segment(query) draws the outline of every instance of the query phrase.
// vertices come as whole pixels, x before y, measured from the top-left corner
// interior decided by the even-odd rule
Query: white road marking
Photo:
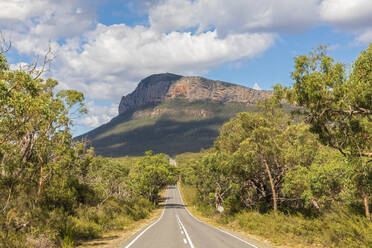
[[[188,242],[191,248],[195,248],[186,229],[182,223],[178,215],[176,215],[178,222],[182,227],[183,230],[186,236]]]
[[[252,247],[253,248],[260,248],[256,246],[236,236],[228,232],[217,227],[211,225],[202,221],[201,221],[194,216],[192,214],[187,208],[183,201],[182,196],[180,192],[178,185],[177,187],[182,204],[184,205],[186,210],[191,217],[192,217],[197,221],[201,223],[203,223],[209,226],[226,234],[237,239],[242,242]]]
[[[163,216],[166,208],[164,206],[164,208],[160,217],[154,222],[145,229],[134,239],[126,246],[124,247],[127,248],[128,248],[133,245],[136,241],[137,240],[148,230],[162,219]],[[168,197],[165,202],[166,204],[168,200]],[[168,192],[167,190],[167,194],[168,196]]]
[[[184,238],[183,240],[185,244],[187,244],[187,240]]]

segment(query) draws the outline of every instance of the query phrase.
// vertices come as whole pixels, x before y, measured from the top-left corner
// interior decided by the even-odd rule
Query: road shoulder
[[[129,239],[146,227],[157,220],[160,216],[163,211],[164,207],[165,206],[159,205],[159,207],[152,211],[150,215],[146,218],[133,222],[121,230],[117,230],[104,233],[101,237],[87,241],[82,242],[77,248],[117,248],[121,246]],[[163,190],[160,195],[164,198],[167,190]]]

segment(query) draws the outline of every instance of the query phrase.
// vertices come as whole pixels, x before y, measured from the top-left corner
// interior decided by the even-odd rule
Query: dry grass
[[[138,221],[134,221],[127,226],[120,230],[111,231],[103,234],[101,237],[84,242],[77,248],[116,248],[123,244],[130,238],[144,228],[155,221],[159,218],[163,209],[162,207],[159,207],[153,211],[147,218]],[[167,191],[165,190],[161,192],[161,197],[165,197]]]
[[[77,247],[82,248],[98,248],[96,247],[105,248],[114,248],[118,247],[131,237],[154,221],[161,215],[162,209],[159,208],[153,211],[149,217],[132,223],[126,227],[122,230],[113,231],[106,233],[99,238],[85,242]]]
[[[194,205],[196,194],[195,190],[191,187],[179,184],[179,186],[183,199],[189,210],[195,217],[207,223],[218,227],[228,231],[241,237],[248,241],[252,241],[253,244],[257,244],[261,247],[295,248],[324,248],[329,246],[322,245],[318,242],[304,240],[312,237],[303,234],[294,235],[294,231],[285,227],[287,226],[300,229],[304,226],[300,224],[307,221],[297,217],[290,217],[289,219],[284,216],[280,216],[262,215],[258,213],[243,213],[229,218],[223,217],[216,213],[211,213],[210,209],[204,209],[199,206],[198,207]],[[320,237],[312,236],[313,240]],[[284,233],[283,229],[287,229],[286,233]],[[337,247],[331,245],[330,247]],[[253,227],[249,225],[254,225]]]

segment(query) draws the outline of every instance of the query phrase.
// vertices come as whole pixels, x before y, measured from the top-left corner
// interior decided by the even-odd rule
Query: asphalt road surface
[[[151,248],[171,248],[175,247],[180,248],[249,248],[262,248],[257,245],[255,245],[225,231],[212,226],[200,221],[190,214],[185,207],[178,188],[177,186],[169,186],[168,188],[165,207],[159,219],[142,230],[120,247],[123,248]]]

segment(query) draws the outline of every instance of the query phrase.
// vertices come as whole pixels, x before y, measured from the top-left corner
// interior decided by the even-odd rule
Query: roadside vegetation
[[[186,202],[204,216],[217,220],[221,224],[264,237],[279,245],[339,247],[372,247],[372,225],[370,213],[372,190],[372,43],[367,50],[362,52],[353,65],[351,72],[347,73],[343,64],[334,62],[332,58],[327,56],[323,46],[309,54],[295,58],[295,69],[292,75],[294,86],[287,88],[279,85],[275,87],[275,96],[260,105],[266,111],[254,113],[240,113],[222,127],[213,147],[202,154],[190,154],[180,155],[176,158],[181,172],[181,183]],[[291,116],[286,114],[281,107],[284,102],[298,106]]]
[[[201,214],[228,226],[267,238],[275,244],[292,244],[296,246],[352,247],[372,247],[372,225],[370,214],[372,190],[372,45],[360,54],[349,73],[345,69],[345,65],[333,61],[322,47],[306,56],[300,56],[295,59],[294,82],[293,87],[276,86],[274,97],[260,105],[261,111],[240,113],[223,126],[211,149],[197,153],[190,153],[177,156],[178,167],[171,166],[168,155],[146,152],[143,157],[112,159],[96,156],[93,148],[73,139],[71,132],[72,118],[86,113],[82,93],[72,90],[57,91],[58,82],[52,79],[41,79],[42,71],[36,65],[28,69],[10,69],[3,52],[0,52],[0,247],[8,248],[37,247],[74,247],[84,240],[95,238],[111,230],[120,230],[147,216],[158,204],[161,190],[180,179],[185,199],[189,206],[194,206]],[[182,126],[174,127],[176,134],[190,139],[194,144],[199,133],[184,134]],[[295,109],[290,116],[282,103],[295,105]],[[218,126],[213,120],[207,123],[217,130]],[[219,114],[229,113],[224,109],[216,109]],[[231,105],[228,110],[237,109]],[[200,109],[196,103],[193,108]]]
[[[83,240],[100,236],[103,232],[121,229],[133,222],[146,217],[156,206],[159,200],[159,192],[168,185],[176,183],[177,173],[175,167],[169,164],[169,157],[164,154],[154,154],[147,152],[144,157],[121,159],[111,159],[95,156],[94,149],[87,149],[86,144],[73,141],[71,133],[72,117],[86,112],[83,102],[84,98],[81,93],[71,90],[56,91],[57,81],[50,79],[45,80],[40,77],[41,73],[35,70],[27,71],[20,69],[11,71],[4,55],[0,52],[0,247],[14,248],[31,247],[73,247]]]

